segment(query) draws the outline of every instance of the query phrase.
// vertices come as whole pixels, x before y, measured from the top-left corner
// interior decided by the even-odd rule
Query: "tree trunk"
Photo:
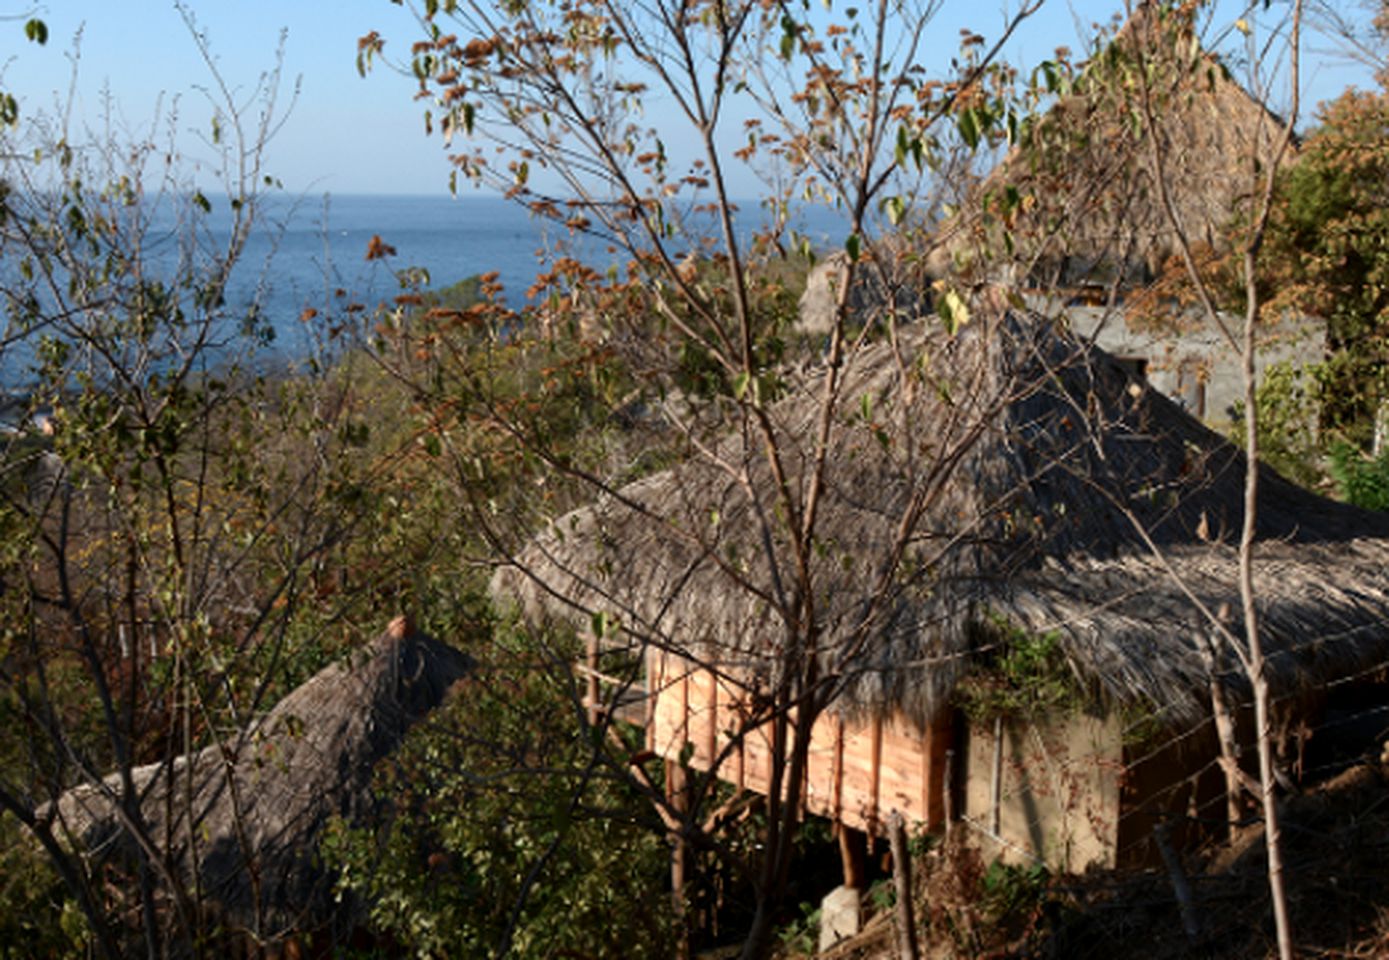
[[[1240,752],[1236,737],[1235,723],[1228,706],[1223,686],[1219,679],[1213,638],[1202,634],[1200,647],[1209,685],[1213,720],[1221,757],[1221,767],[1225,778],[1227,817],[1231,838],[1243,816],[1241,800],[1242,786],[1238,773]]]
[[[897,951],[899,960],[919,960],[919,953],[914,918],[911,877],[911,866],[905,824],[900,812],[894,810],[889,819],[889,840],[892,854],[894,883],[896,895]]]

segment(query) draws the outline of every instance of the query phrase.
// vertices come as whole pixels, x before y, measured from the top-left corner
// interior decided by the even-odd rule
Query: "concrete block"
[[[821,903],[818,948],[819,952],[824,952],[842,940],[858,935],[861,927],[861,904],[862,894],[860,890],[841,885],[827,895]]]

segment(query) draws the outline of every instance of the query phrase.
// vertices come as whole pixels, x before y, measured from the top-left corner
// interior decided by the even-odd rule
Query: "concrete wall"
[[[1138,329],[1130,324],[1121,309],[1063,305],[1039,297],[1038,308],[1051,314],[1063,309],[1073,329],[1116,357],[1144,362],[1147,380],[1153,387],[1184,406],[1190,413],[1218,428],[1229,425],[1244,390],[1239,357],[1220,329],[1193,315],[1179,334],[1160,327]],[[1261,379],[1270,366],[1286,362],[1299,367],[1325,359],[1325,326],[1309,317],[1289,317],[1280,324],[1261,330],[1255,371]],[[1226,316],[1226,326],[1237,335],[1242,327],[1242,317]]]
[[[1090,865],[1115,866],[1121,803],[1121,775],[1123,767],[1122,729],[1117,718],[1078,714],[1041,723],[971,723],[964,736],[963,811],[977,835],[983,836],[986,853],[995,854],[1010,862],[1028,862],[1039,859],[1055,869],[1078,873]],[[994,801],[997,771],[997,814]]]

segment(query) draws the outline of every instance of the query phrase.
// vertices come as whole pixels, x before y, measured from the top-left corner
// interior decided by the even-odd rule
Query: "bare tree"
[[[1170,178],[1161,149],[1151,149],[1149,161],[1182,258],[1209,322],[1223,330],[1240,355],[1244,406],[1244,443],[1247,459],[1243,520],[1239,543],[1240,591],[1243,625],[1243,645],[1231,643],[1253,687],[1260,788],[1271,900],[1276,925],[1279,954],[1285,959],[1294,956],[1281,851],[1274,760],[1275,746],[1267,663],[1261,638],[1258,599],[1254,589],[1255,541],[1259,524],[1259,451],[1257,381],[1255,370],[1260,303],[1258,254],[1272,210],[1277,175],[1290,147],[1299,110],[1299,58],[1303,13],[1302,3],[1298,0],[1289,15],[1287,53],[1289,103],[1268,164],[1252,162],[1248,175],[1252,187],[1247,229],[1240,235],[1242,267],[1246,297],[1241,329],[1237,333],[1227,328],[1193,256],[1189,224],[1182,219],[1167,188]],[[1139,107],[1150,130],[1157,124],[1155,109],[1146,87],[1139,85]],[[1254,67],[1265,67],[1265,59],[1251,38]],[[1217,621],[1211,626],[1233,640]],[[1191,30],[1191,26],[1177,23],[1177,30]]]
[[[726,815],[715,776],[684,784],[681,763],[653,774],[627,750],[607,751],[603,764],[644,790],[676,845],[709,850],[740,866],[757,891],[757,911],[744,953],[763,954],[787,883],[806,783],[811,728],[847,684],[859,682],[864,649],[891,612],[918,518],[938,501],[964,450],[1019,383],[981,385],[982,367],[956,370],[963,405],[940,424],[940,447],[904,467],[913,479],[902,512],[852,599],[837,593],[831,566],[847,561],[824,517],[834,473],[850,445],[890,433],[878,418],[907,418],[911,404],[872,410],[886,349],[892,371],[922,395],[936,388],[929,373],[913,374],[911,349],[898,350],[896,328],[926,307],[923,270],[905,290],[892,265],[923,254],[881,237],[911,217],[915,195],[950,151],[1000,142],[1010,127],[997,61],[999,47],[1035,6],[1016,9],[993,44],[967,35],[955,70],[931,79],[916,61],[935,6],[881,3],[822,16],[789,4],[430,4],[420,13],[424,34],[408,64],[432,104],[428,121],[457,145],[456,176],[493,185],[573,235],[575,252],[539,278],[535,308],[513,313],[491,300],[458,317],[399,310],[386,337],[396,348],[382,360],[430,401],[439,448],[487,541],[522,581],[591,618],[590,674],[577,685],[586,721],[608,730],[614,711],[595,703],[604,674],[622,687],[661,682],[642,674],[652,650],[698,663],[735,690],[742,711],[713,768],[756,733],[771,745],[766,834],[750,863],[720,837]],[[575,567],[548,574],[522,547],[545,521],[596,495],[726,579],[730,608],[756,606],[775,655],[752,670],[695,648],[657,610],[643,609]],[[788,252],[809,252],[797,227],[801,195],[842,213],[843,266],[834,282],[836,300],[824,339],[799,331],[783,282]],[[610,410],[634,426],[627,434],[608,432],[600,450],[574,450],[545,413],[576,374],[606,385],[584,396],[600,424]],[[760,214],[738,209],[732,170],[744,162],[765,173],[769,191]],[[699,464],[664,488],[637,495],[622,484],[649,471],[647,457]],[[851,308],[861,274],[876,277],[886,308],[867,322]],[[968,292],[942,288],[941,311],[952,330],[971,320]],[[724,523],[755,532],[753,556],[723,556]],[[371,33],[360,41],[362,69],[385,54],[384,38]],[[534,482],[503,494],[499,462]],[[540,354],[550,365],[525,382],[526,359]],[[809,375],[790,362],[797,356],[821,361]],[[595,535],[556,529],[558,539]],[[751,94],[755,115],[740,116]]]
[[[295,678],[317,665],[302,647],[330,642],[351,609],[329,575],[348,566],[350,539],[370,513],[369,462],[353,467],[352,398],[338,385],[305,377],[263,376],[271,324],[258,295],[243,303],[232,281],[253,230],[261,228],[265,148],[283,118],[278,65],[249,94],[236,92],[218,71],[189,14],[184,15],[210,69],[211,145],[219,159],[225,197],[205,195],[182,166],[175,134],[181,115],[172,107],[132,143],[112,127],[91,131],[72,116],[31,115],[0,135],[0,292],[7,320],[1,354],[13,422],[0,449],[0,521],[5,531],[0,659],[0,804],[43,849],[87,921],[95,951],[104,956],[201,954],[218,949],[212,936],[224,922],[200,880],[199,864],[210,852],[196,825],[190,768],[201,761],[235,794],[235,737]],[[89,850],[58,800],[78,785],[117,811],[125,843]],[[259,943],[281,934],[257,913],[244,924]],[[161,782],[164,809],[150,817],[146,795]],[[216,758],[200,751],[212,742],[225,745]]]
[[[1221,104],[1217,87],[1226,68],[1204,51],[1200,31],[1201,8],[1142,3],[1129,6],[1124,24],[1115,36],[1103,38],[1104,52],[1076,90],[1093,105],[1111,101],[1136,121],[1136,129],[1122,141],[1133,145],[1115,172],[1132,185],[1150,214],[1141,221],[1129,221],[1131,209],[1100,230],[1131,229],[1148,255],[1150,271],[1157,274],[1168,256],[1179,265],[1202,321],[1217,332],[1240,362],[1244,446],[1247,456],[1238,557],[1242,632],[1229,625],[1229,610],[1196,602],[1205,632],[1215,639],[1206,653],[1212,666],[1218,650],[1235,656],[1252,688],[1259,763],[1258,792],[1263,811],[1270,888],[1281,956],[1292,956],[1275,794],[1274,737],[1267,658],[1261,639],[1258,596],[1255,591],[1256,541],[1261,525],[1256,361],[1260,350],[1261,297],[1259,251],[1273,208],[1275,182],[1290,153],[1298,114],[1299,52],[1303,15],[1300,2],[1271,33],[1272,39],[1254,35],[1252,7],[1228,30],[1245,37],[1251,102],[1268,103],[1272,76],[1290,91],[1281,120],[1262,109],[1239,111]],[[1246,776],[1239,770],[1231,719],[1212,667],[1212,698],[1228,786],[1229,817],[1236,821]],[[1222,310],[1209,265],[1218,258],[1212,249],[1232,235],[1244,297],[1243,317],[1237,322]],[[1209,166],[1213,159],[1232,151],[1202,151],[1185,124],[1208,122],[1215,116],[1244,126],[1209,133],[1241,146],[1242,168],[1220,171]],[[1213,204],[1205,180],[1213,175],[1224,183]],[[1149,299],[1139,299],[1140,309],[1162,309]],[[1212,117],[1194,116],[1201,109]]]
[[[894,615],[900,582],[983,536],[968,518],[918,553],[922,528],[995,413],[1036,387],[1028,380],[986,384],[982,365],[942,376],[898,329],[928,300],[951,332],[968,324],[1006,341],[993,320],[1020,302],[1016,290],[965,291],[943,276],[925,297],[920,285],[941,272],[942,257],[883,237],[908,218],[912,192],[954,148],[1006,143],[1018,131],[1017,103],[1105,96],[1140,133],[1127,143],[1118,204],[1097,227],[1087,206],[1115,174],[1102,169],[1072,197],[1059,231],[1108,230],[1110,258],[1180,257],[1198,277],[1197,239],[1215,237],[1232,197],[1203,208],[1172,188],[1200,146],[1175,137],[1162,121],[1191,95],[1171,71],[1215,77],[1214,65],[1195,43],[1190,11],[1145,4],[1134,9],[1110,79],[1041,76],[1029,99],[1009,93],[1012,75],[996,66],[997,47],[966,37],[957,75],[928,79],[913,60],[932,9],[887,5],[821,18],[792,5],[426,4],[410,63],[444,136],[465,141],[453,160],[461,177],[498,187],[574,236],[574,257],[558,260],[537,285],[535,308],[512,312],[493,299],[460,316],[394,315],[384,362],[429,400],[438,446],[479,528],[512,591],[590,619],[588,670],[575,675],[575,712],[618,748],[601,762],[645,791],[674,844],[717,852],[754,878],[759,905],[745,954],[762,952],[786,881],[816,720],[873,671],[863,666],[875,631]],[[613,730],[624,690],[663,683],[648,671],[653,651],[694,665],[733,690],[740,709],[707,761],[716,770],[755,735],[766,737],[771,756],[766,841],[755,863],[723,844],[719,829],[728,813],[714,777],[692,779],[680,762],[660,775]],[[886,547],[850,587],[829,568],[855,559],[824,511],[847,483],[835,472],[854,462],[856,438],[891,445],[921,411],[912,401],[877,409],[888,368],[903,393],[935,391],[971,398],[939,419],[932,449],[911,464]],[[793,208],[802,195],[826,200],[844,214],[842,265],[831,282],[836,301],[822,340],[797,328],[777,284],[781,253],[801,249]],[[1196,601],[1206,632],[1239,656],[1256,693],[1271,883],[1280,902],[1266,679],[1253,588],[1259,450],[1250,444],[1239,564],[1244,636],[1237,641],[1220,610]],[[1254,144],[1233,194],[1249,200],[1251,230],[1242,242],[1251,292],[1242,333],[1204,296],[1204,312],[1243,358],[1246,409],[1253,411],[1257,248],[1297,110],[1281,126],[1229,132]],[[1047,202],[1001,177],[977,234],[991,263],[1022,259],[1015,280],[1044,266],[1055,223],[1016,258],[1019,218]],[[596,448],[575,450],[547,414],[578,383],[601,384],[584,396],[592,422],[611,427]],[[734,158],[768,172],[771,193],[760,236],[748,229],[728,184]],[[745,648],[720,656],[690,641],[702,622],[753,624],[772,656]],[[854,310],[865,274],[887,291],[875,312]],[[503,463],[541,492],[532,497],[500,493]],[[933,265],[907,290],[892,267],[911,256]],[[758,109],[728,132],[733,96],[752,93]],[[359,46],[362,69],[385,54],[382,37],[369,33]],[[695,598],[710,569],[727,587],[718,597]],[[644,552],[617,547],[637,524],[647,527]],[[620,579],[662,579],[639,601]],[[1128,203],[1140,186],[1152,200],[1140,224]],[[687,132],[646,119],[659,103]],[[576,560],[573,541],[599,543],[597,559]],[[1080,404],[1073,412],[1093,435],[1105,428]],[[1158,232],[1163,243],[1135,251],[1141,235]],[[1290,943],[1284,907],[1276,906],[1282,944]],[[961,266],[950,230],[938,243]],[[973,504],[970,519],[990,516],[993,504]],[[946,664],[958,651],[920,651]],[[653,468],[674,460],[680,468],[651,477]],[[1300,7],[1289,26],[1296,51]],[[567,511],[597,496],[593,511]]]

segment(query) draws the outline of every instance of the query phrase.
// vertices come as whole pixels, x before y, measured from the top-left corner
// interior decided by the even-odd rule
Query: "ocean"
[[[428,279],[423,289],[440,289],[477,274],[498,271],[506,302],[518,306],[555,247],[570,240],[567,230],[551,221],[534,217],[519,204],[495,197],[340,195],[316,198],[273,195],[262,202],[261,219],[231,277],[227,290],[227,316],[240,318],[254,301],[274,332],[274,339],[261,353],[266,365],[294,363],[322,345],[322,329],[300,321],[306,310],[316,310],[319,319],[341,315],[348,302],[371,307],[390,300],[402,291],[402,278],[410,271]],[[25,343],[11,344],[0,352],[0,397],[22,395],[32,380],[33,351]],[[819,249],[843,244],[845,220],[836,211],[818,208],[804,214],[797,226]],[[226,197],[209,197],[212,207],[204,243],[212,247],[225,240],[230,224],[230,207]],[[172,260],[178,246],[169,235],[173,213],[156,209],[154,235],[164,235],[162,243],[149,245],[155,272],[161,270],[160,249]],[[579,248],[585,260],[600,270],[618,258],[591,238]],[[766,216],[757,201],[740,202],[740,231],[752,231]],[[382,259],[366,260],[368,246],[377,235],[395,254]]]
[[[293,354],[303,348],[297,319],[306,307],[321,311],[346,297],[368,306],[389,300],[402,291],[402,278],[409,270],[422,270],[429,279],[425,289],[439,289],[475,275],[496,271],[504,288],[503,299],[511,305],[523,304],[529,287],[561,244],[573,242],[565,227],[534,216],[516,203],[495,197],[448,197],[347,195],[291,203],[277,198],[266,206],[265,223],[252,240],[229,290],[229,303],[240,307],[260,286],[262,306],[276,327],[278,349]],[[843,243],[843,217],[833,210],[817,209],[803,216],[796,225],[820,249]],[[590,237],[578,249],[584,260],[601,271],[620,258],[604,244]],[[740,230],[749,232],[765,221],[758,202],[740,202]],[[388,258],[368,261],[365,254],[375,235],[396,252]]]

